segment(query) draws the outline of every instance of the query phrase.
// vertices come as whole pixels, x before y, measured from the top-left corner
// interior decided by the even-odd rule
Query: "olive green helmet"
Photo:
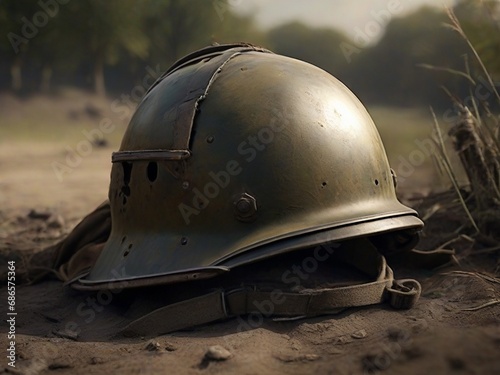
[[[131,280],[135,286],[211,277],[238,266],[279,254],[327,242],[370,236],[396,250],[415,246],[422,223],[415,212],[398,201],[395,194],[394,178],[376,127],[363,105],[340,81],[318,67],[250,45],[239,44],[208,47],[179,60],[149,89],[132,118],[118,152],[114,153],[109,196],[112,212],[112,233],[90,274],[79,282],[91,286],[114,281]]]

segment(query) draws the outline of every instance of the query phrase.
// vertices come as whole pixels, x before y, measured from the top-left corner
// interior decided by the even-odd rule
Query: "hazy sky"
[[[431,5],[441,7],[452,5],[456,0],[227,0],[235,12],[253,12],[259,25],[266,28],[295,19],[312,26],[325,26],[337,28],[342,31],[348,36],[353,37],[357,29],[364,29],[372,21],[379,22],[382,26],[386,24],[388,16],[392,18],[404,15],[424,5]]]

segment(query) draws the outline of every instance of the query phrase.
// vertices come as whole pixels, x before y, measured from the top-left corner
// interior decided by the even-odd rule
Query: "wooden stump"
[[[492,229],[497,227],[496,232],[500,226],[500,154],[497,142],[492,138],[492,134],[479,126],[467,107],[462,107],[459,121],[450,129],[449,135],[452,137],[455,150],[459,156],[469,180],[475,204],[473,210],[473,215],[477,221],[481,231],[485,234],[494,234],[498,236]]]

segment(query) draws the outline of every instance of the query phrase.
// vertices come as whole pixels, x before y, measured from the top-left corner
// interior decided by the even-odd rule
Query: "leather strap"
[[[126,336],[150,336],[172,332],[190,327],[220,320],[229,317],[225,310],[223,301],[224,295],[223,291],[219,290],[214,292],[163,307],[153,311],[132,322],[123,329],[122,334]]]
[[[417,301],[421,292],[421,285],[415,280],[408,280],[394,281],[392,269],[385,264],[385,260],[382,256],[383,267],[380,274],[376,281],[368,283],[343,287],[316,289],[306,289],[299,292],[285,292],[261,290],[254,287],[250,287],[228,290],[220,289],[198,297],[162,307],[130,323],[122,332],[125,336],[150,336],[167,333],[240,315],[251,314],[260,314],[265,317],[289,317],[302,318],[335,313],[346,308],[376,304],[388,300],[392,307],[400,309],[412,307]]]
[[[442,249],[427,251],[412,249],[413,250],[394,255],[389,258],[392,265],[399,264],[413,268],[434,269],[454,261],[455,252],[454,250]]]

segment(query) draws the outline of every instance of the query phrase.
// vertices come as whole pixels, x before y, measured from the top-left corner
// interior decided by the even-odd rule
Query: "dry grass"
[[[476,237],[481,242],[490,245],[500,242],[500,236],[498,232],[500,225],[500,148],[499,144],[500,122],[500,116],[491,113],[488,103],[473,95],[479,77],[485,77],[493,97],[500,106],[500,96],[497,91],[490,73],[463,29],[459,21],[451,9],[448,12],[450,23],[445,25],[459,34],[469,46],[473,60],[472,64],[477,67],[476,72],[472,74],[468,59],[464,71],[451,70],[445,67],[435,67],[423,64],[422,68],[445,71],[466,80],[470,87],[470,98],[469,107],[460,99],[444,88],[455,107],[459,110],[458,118],[449,131],[453,144],[454,153],[458,156],[468,179],[466,186],[461,185],[455,173],[444,143],[440,126],[433,113],[435,130],[439,136],[435,153],[437,162],[447,174],[460,201],[469,223],[461,222],[460,232],[472,234],[469,229],[473,228]],[[464,197],[465,187],[467,192]]]

